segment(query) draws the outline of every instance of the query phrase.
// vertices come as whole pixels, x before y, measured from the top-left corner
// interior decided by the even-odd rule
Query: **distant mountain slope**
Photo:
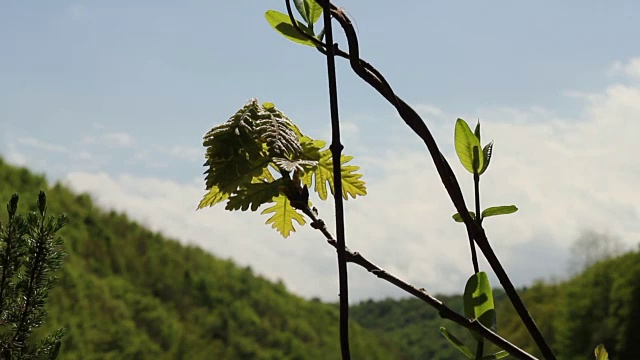
[[[49,299],[49,313],[45,331],[64,325],[69,331],[63,342],[60,359],[339,359],[338,312],[332,305],[308,301],[288,293],[282,284],[274,284],[254,274],[250,268],[240,268],[232,262],[218,259],[198,248],[185,246],[150,231],[130,220],[123,214],[102,211],[94,205],[88,195],[77,195],[58,184],[49,188],[44,177],[30,173],[27,169],[10,166],[0,158],[0,200],[5,203],[13,192],[20,192],[22,211],[29,204],[34,204],[39,188],[48,192],[48,207],[51,214],[68,213],[71,224],[62,231],[68,256],[61,271],[59,283]],[[404,357],[384,339],[353,323],[351,330],[352,351],[355,359],[400,359]],[[6,221],[6,213],[1,212],[0,220]]]
[[[640,359],[640,250],[619,257],[597,263],[579,275],[566,282],[557,284],[547,284],[540,282],[520,292],[524,302],[560,360],[593,359],[593,350],[597,344],[604,343],[612,360]],[[368,301],[354,306],[351,311],[352,318],[367,328],[380,333],[408,353],[410,359],[455,360],[463,358],[462,354],[448,344],[439,331],[439,326],[445,326],[461,338],[470,339],[466,330],[450,322],[441,320],[436,311],[416,299]],[[495,290],[496,300],[498,333],[537,357],[542,358],[535,345],[503,292]],[[462,296],[443,296],[438,298],[453,309],[462,310]]]

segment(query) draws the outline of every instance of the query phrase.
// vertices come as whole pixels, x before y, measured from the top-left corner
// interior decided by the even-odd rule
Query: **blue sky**
[[[312,136],[328,139],[329,129],[325,60],[317,51],[288,42],[270,29],[262,17],[268,8],[284,11],[284,2],[224,1],[60,1],[52,2],[7,0],[0,4],[0,153],[8,161],[30,167],[79,190],[91,192],[100,204],[128,212],[135,218],[182,241],[196,243],[218,255],[248,265],[271,279],[282,279],[294,293],[334,300],[336,292],[334,254],[308,226],[284,241],[263,224],[266,219],[255,213],[226,213],[221,209],[192,211],[203,193],[201,135],[226,119],[252,97],[273,102]],[[456,171],[462,170],[452,151],[453,125],[457,117],[483,120],[484,138],[496,140],[495,161],[488,172],[482,201],[488,205],[515,203],[521,207],[520,213],[486,223],[488,234],[517,283],[526,284],[539,277],[564,275],[570,244],[585,228],[614,234],[630,247],[640,241],[637,180],[640,164],[634,155],[640,108],[640,25],[632,15],[640,13],[640,3],[633,1],[441,2],[429,1],[345,1],[336,5],[346,8],[358,27],[362,56],[383,72],[396,90],[424,116]],[[339,91],[346,152],[355,156],[369,184],[369,196],[348,203],[349,244],[382,266],[425,288],[447,292],[460,291],[470,270],[463,229],[448,219],[453,210],[419,139],[406,128],[388,104],[350,72],[346,62],[339,60]],[[355,298],[398,296],[396,291],[354,268],[352,275]],[[471,200],[469,179],[460,171],[461,181]],[[328,203],[321,211],[330,219],[333,210]]]

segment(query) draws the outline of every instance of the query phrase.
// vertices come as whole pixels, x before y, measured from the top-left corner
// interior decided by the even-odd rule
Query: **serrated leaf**
[[[463,222],[463,220],[459,213],[457,213],[452,216],[452,218],[457,222]],[[475,219],[475,212],[469,211],[470,216],[474,219]]]
[[[293,222],[294,219],[299,225],[304,225],[306,222],[304,216],[296,211],[290,204],[288,199],[283,195],[279,195],[273,199],[275,203],[274,205],[262,211],[262,214],[268,214],[273,213],[273,215],[264,223],[269,224],[281,234],[285,238],[289,236],[291,232],[296,232]]]
[[[203,198],[198,205],[197,209],[201,209],[206,207],[210,207],[229,198],[230,194],[226,192],[221,191],[217,186],[212,186],[207,193]]]
[[[596,360],[608,360],[608,353],[605,348],[603,344],[599,344],[595,349],[595,354]]]
[[[328,196],[327,183],[332,194],[335,194],[333,176],[333,163],[331,151],[327,149],[321,152],[316,169],[306,172],[302,179],[303,183],[309,187],[314,189],[322,200],[326,200]],[[344,165],[354,158],[351,156],[341,155],[341,171],[342,193],[343,199],[348,200],[349,194],[353,199],[358,195],[366,195],[366,189],[365,182],[361,180],[362,174],[355,173],[359,168],[358,166],[348,165]],[[312,182],[315,182],[315,186],[312,188]]]
[[[461,163],[466,170],[473,174],[474,173],[474,147],[479,155],[480,153],[481,145],[474,133],[471,130],[468,125],[464,120],[459,118],[456,122],[454,139],[455,141],[455,149]],[[479,156],[475,162],[477,166],[476,170],[482,169],[484,162],[483,156]]]
[[[274,10],[270,10],[265,13],[265,17],[267,21],[271,26],[273,28],[282,35],[289,40],[299,44],[308,46],[315,47],[315,44],[298,32],[292,24],[288,15]],[[307,28],[307,26],[296,20],[296,23],[300,29],[311,36],[315,35]]]
[[[318,21],[323,11],[322,6],[318,4],[315,0],[303,0],[306,10],[306,18],[310,28]]]
[[[499,215],[515,213],[518,209],[515,205],[511,205],[507,206],[503,206],[491,207],[484,209],[481,214],[482,218]]]
[[[239,210],[246,211],[250,207],[252,211],[256,211],[263,204],[271,202],[273,198],[279,195],[279,189],[284,183],[283,179],[279,179],[273,182],[255,183],[249,184],[242,188],[237,190],[235,193],[230,196],[226,206],[226,210]]]
[[[482,357],[483,360],[497,360],[505,357],[509,355],[509,353],[504,350]]]
[[[465,316],[468,318],[476,318],[481,324],[495,332],[496,330],[496,315],[491,287],[488,276],[484,271],[473,275],[469,278],[465,287],[463,298]],[[484,338],[481,335],[473,331],[469,331],[478,342]]]
[[[485,172],[489,165],[491,159],[493,146],[494,142],[492,140],[490,143],[486,145],[483,149],[483,153],[484,161],[483,166],[479,173],[479,174],[483,174]]]
[[[474,356],[470,349],[461,341],[453,335],[447,331],[445,327],[440,327],[440,330],[444,337],[455,347],[464,354],[467,358],[472,359],[474,358]]]
[[[314,140],[309,137],[305,135],[300,134],[299,139],[302,149],[301,158],[307,160],[315,161],[319,161],[322,156],[321,153],[322,149],[326,146],[326,142],[321,140]]]

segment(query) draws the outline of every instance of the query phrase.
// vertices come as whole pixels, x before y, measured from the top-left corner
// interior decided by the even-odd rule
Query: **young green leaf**
[[[440,327],[440,330],[444,337],[455,347],[460,351],[469,359],[473,359],[474,357],[473,353],[471,351],[467,346],[454,336],[447,331],[445,327]]]
[[[271,26],[273,28],[289,40],[300,44],[315,47],[315,45],[312,41],[300,34],[292,24],[288,15],[274,10],[270,10],[265,13],[265,17],[267,21]],[[296,23],[300,29],[309,35],[314,36],[313,32],[307,28],[307,26],[296,20]]]
[[[489,207],[482,211],[481,216],[482,218],[499,215],[515,213],[518,209],[515,205],[508,205],[510,206],[505,206]]]
[[[304,216],[296,211],[290,204],[289,201],[285,195],[279,195],[273,199],[275,204],[267,209],[263,210],[261,214],[265,214],[274,213],[265,223],[270,224],[285,238],[289,236],[291,232],[296,232],[293,222],[294,219],[299,225],[304,225],[306,222]]]
[[[335,195],[333,176],[333,161],[331,151],[328,149],[321,152],[315,171],[308,171],[301,179],[305,185],[312,189],[312,181],[316,181],[314,189],[322,200],[326,200],[328,196],[327,188],[326,184],[329,183],[331,193]],[[354,158],[351,156],[341,155],[341,162],[342,197],[347,200],[349,194],[353,199],[358,195],[366,195],[365,181],[361,180],[362,174],[355,173],[359,168],[358,166],[348,165],[344,165]]]
[[[238,210],[247,211],[251,206],[251,211],[256,211],[259,207],[261,205],[272,201],[274,197],[279,196],[279,188],[284,185],[283,179],[279,179],[273,182],[255,183],[248,184],[244,187],[238,190],[230,196],[226,206],[226,210]]]
[[[480,126],[480,124],[479,119],[475,128],[474,133],[477,138],[479,143],[481,144]]]
[[[318,4],[315,0],[303,0],[306,11],[306,17],[310,28],[318,21],[323,11],[322,6]]]
[[[486,327],[496,332],[496,316],[491,286],[486,272],[480,272],[471,276],[467,282],[463,297],[465,317],[470,318],[475,318]],[[478,341],[484,339],[481,335],[471,331],[472,336]]]
[[[296,8],[298,12],[303,18],[308,24],[309,22],[309,21],[307,17],[307,14],[303,0],[294,0],[294,3]]]
[[[483,166],[479,172],[479,174],[483,174],[485,172],[489,165],[491,159],[493,146],[493,141],[492,141],[484,147],[483,152],[484,161]]]
[[[473,174],[476,171],[478,171],[484,167],[484,157],[480,156],[475,162],[478,168],[474,169],[474,148],[477,148],[476,152],[480,153],[481,146],[479,140],[471,130],[468,125],[464,120],[459,118],[456,122],[455,131],[455,149],[461,163],[467,171]]]
[[[457,222],[463,223],[463,220],[459,213],[457,213],[452,216],[452,218]],[[475,212],[471,211],[469,211],[469,215],[474,219],[475,219]]]
[[[605,348],[603,344],[599,344],[595,349],[595,354],[596,360],[608,360],[608,353]]]
[[[505,357],[509,355],[505,350],[503,350],[493,354],[482,357],[482,360],[497,360]]]

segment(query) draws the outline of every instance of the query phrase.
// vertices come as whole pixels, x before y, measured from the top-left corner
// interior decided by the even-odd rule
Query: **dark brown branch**
[[[437,310],[441,318],[450,320],[470,330],[475,331],[494,344],[507,351],[510,355],[523,360],[538,360],[536,358],[500,336],[483,325],[476,319],[468,319],[448,307],[441,301],[427,293],[425,289],[415,287],[387,272],[364,257],[361,253],[352,251],[345,247],[346,262],[357,264],[379,278],[384,280],[403,290],[421,300]],[[295,208],[304,212],[312,221],[310,225],[321,232],[325,237],[328,243],[335,248],[338,249],[337,241],[333,239],[324,222],[302,202],[293,200],[291,203]]]
[[[349,59],[353,71],[374,88],[394,106],[403,120],[423,141],[427,147],[442,181],[456,209],[461,216],[466,226],[468,237],[476,242],[491,266],[521,319],[542,353],[549,360],[555,360],[556,358],[522,301],[501,264],[490,245],[483,228],[470,217],[459,184],[448,163],[440,151],[432,135],[421,117],[403,100],[395,95],[391,87],[381,74],[372,66],[360,59],[357,35],[353,26],[348,18],[341,9],[332,4],[329,0],[316,0],[322,7],[331,9],[331,15],[338,21],[345,32],[348,41],[349,53],[339,50],[336,44],[329,43],[334,49],[336,55]],[[323,51],[319,45],[318,50]]]
[[[341,155],[343,147],[340,140],[340,134],[335,59],[334,49],[330,47],[326,51],[331,120],[332,140],[330,147],[333,160],[334,202],[336,222],[338,268],[339,279],[340,329],[340,339],[342,360],[351,360],[349,341],[349,311],[348,280],[346,254],[346,248],[344,214],[342,191],[341,166]],[[330,8],[329,4],[325,4],[323,11],[325,32],[328,44],[333,42],[333,36],[331,20]]]

